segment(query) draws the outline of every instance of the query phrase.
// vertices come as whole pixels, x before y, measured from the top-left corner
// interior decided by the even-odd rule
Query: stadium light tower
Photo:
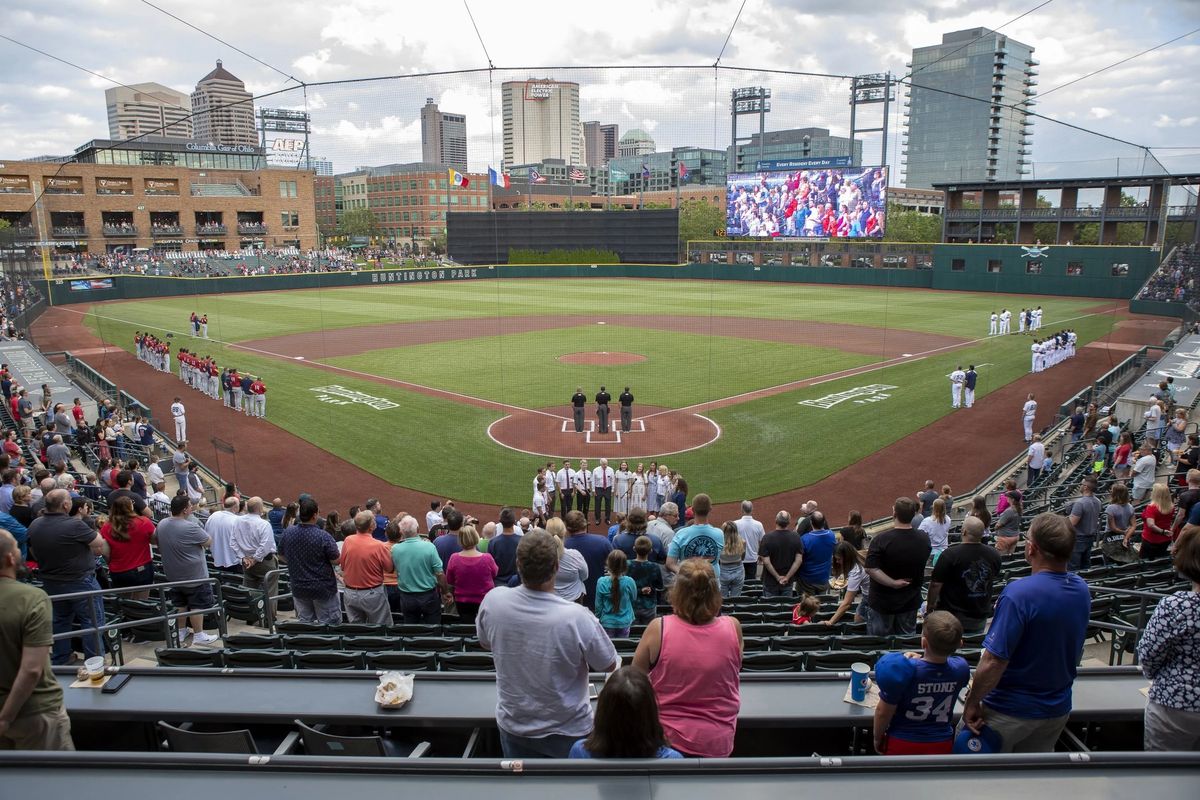
[[[881,132],[881,153],[880,164],[886,166],[888,162],[887,153],[887,138],[889,106],[895,98],[895,86],[889,72],[860,75],[852,78],[850,94],[850,150],[851,162],[856,166],[862,165],[854,163],[854,144],[859,133]],[[882,127],[862,128],[857,127],[857,109],[859,105],[883,104]]]
[[[754,114],[759,116],[759,161],[763,159],[765,139],[765,115],[771,111],[770,99],[772,90],[762,87],[744,87],[731,90],[731,146],[730,171],[737,171],[737,147],[740,141],[750,142],[753,137],[738,137],[738,119],[742,116]]]

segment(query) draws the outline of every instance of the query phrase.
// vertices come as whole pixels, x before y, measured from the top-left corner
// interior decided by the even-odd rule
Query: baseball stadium
[[[110,133],[57,158],[19,149],[0,163],[0,761],[15,791],[126,797],[131,787],[197,798],[221,791],[326,797],[352,781],[356,790],[717,796],[736,790],[881,788],[902,798],[938,792],[1191,796],[1200,775],[1196,593],[1200,591],[1200,150],[1129,141],[1080,118],[1035,110],[1035,49],[989,27],[950,32],[897,71],[851,74],[713,65],[481,68],[272,84],[248,76],[267,63],[227,55],[167,117],[169,86],[119,84],[108,95]],[[954,82],[967,69],[985,75],[994,94],[977,98]],[[489,8],[471,45],[489,43]]]

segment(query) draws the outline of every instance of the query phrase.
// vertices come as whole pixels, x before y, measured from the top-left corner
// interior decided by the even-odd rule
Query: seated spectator
[[[799,625],[804,625],[816,621],[815,616],[820,610],[820,601],[815,597],[806,593],[802,597],[799,603],[794,606],[792,610],[792,624]]]
[[[732,751],[740,700],[739,672],[742,658],[742,635],[740,623],[735,617],[719,614],[722,602],[711,563],[706,558],[689,558],[682,562],[670,592],[670,600],[674,614],[650,621],[634,656],[634,666],[648,673],[658,699],[662,722],[669,744],[682,753],[694,757],[728,757]]]
[[[644,672],[633,666],[625,666],[613,673],[606,681],[597,701],[593,731],[587,738],[576,741],[568,755],[573,759],[612,758],[632,759],[637,758],[680,759],[684,756],[668,746],[660,719],[656,697],[650,681]]]
[[[911,653],[890,653],[883,656],[876,665],[876,678],[880,691],[880,701],[874,712],[874,747],[880,755],[947,755],[952,752],[954,735],[952,717],[957,697],[970,678],[970,668],[966,660],[953,654],[962,642],[962,626],[949,612],[934,611],[924,618],[921,638],[922,656]]]
[[[1200,670],[1200,527],[1189,525],[1182,531],[1175,544],[1173,564],[1178,574],[1191,582],[1190,590],[1175,592],[1158,603],[1138,645],[1138,654],[1143,672],[1152,682],[1144,718],[1144,749],[1148,751],[1200,751],[1200,686],[1196,680]]]
[[[460,620],[464,623],[473,624],[483,598],[494,586],[498,569],[492,555],[478,551],[479,537],[474,525],[466,525],[454,534],[460,543],[461,550],[450,556],[445,579],[451,589]],[[452,535],[444,534],[441,538]]]
[[[628,575],[627,558],[622,550],[614,550],[609,553],[606,563],[607,574],[598,580],[596,590],[595,612],[607,634],[612,638],[623,638],[628,636],[634,617],[634,603],[637,593],[636,583]]]

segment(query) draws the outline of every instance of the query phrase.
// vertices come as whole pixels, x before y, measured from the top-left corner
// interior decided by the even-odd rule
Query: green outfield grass
[[[487,437],[485,428],[502,414],[353,376],[337,375],[310,365],[245,351],[229,345],[278,335],[391,322],[462,319],[464,340],[405,347],[381,339],[378,349],[360,355],[330,358],[330,362],[359,372],[433,386],[529,408],[564,404],[576,385],[634,386],[639,402],[673,408],[870,363],[873,357],[840,351],[832,335],[806,345],[779,344],[726,335],[687,334],[638,328],[635,323],[605,326],[603,333],[576,328],[505,334],[503,318],[539,314],[675,315],[754,318],[766,326],[779,319],[835,322],[954,335],[973,340],[985,335],[990,310],[1042,304],[1047,331],[1070,319],[1083,344],[1107,333],[1112,323],[1106,314],[1078,318],[1100,301],[872,288],[663,280],[583,280],[501,279],[475,282],[397,285],[123,301],[94,307],[86,323],[104,339],[131,351],[134,330],[174,331],[178,342],[186,339],[187,316],[192,310],[209,315],[211,340],[193,348],[262,376],[269,386],[269,421],[398,485],[479,502],[528,504],[529,478],[541,460],[502,448]],[[966,348],[709,412],[724,434],[709,447],[669,458],[669,463],[720,502],[755,497],[814,482],[950,412],[947,375],[959,361],[989,364],[980,370],[980,397],[1028,372],[1028,338],[981,339]],[[332,383],[396,402],[400,408],[385,411],[320,403],[309,389]],[[797,402],[876,382],[896,386],[887,399],[871,404],[845,403],[823,411]],[[646,362],[618,367],[588,367],[558,363],[558,355],[590,350],[626,351],[647,356]],[[939,441],[929,446],[948,448],[969,445]],[[447,454],[446,458],[409,457],[433,452]]]

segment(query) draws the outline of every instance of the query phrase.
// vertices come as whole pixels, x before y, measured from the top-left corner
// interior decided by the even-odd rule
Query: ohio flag
[[[494,169],[489,166],[488,170],[490,182],[494,185],[506,189],[510,187],[510,182],[508,174]]]
[[[469,186],[470,181],[464,174],[460,173],[452,168],[448,169],[449,180],[451,184],[458,187],[465,188]]]

